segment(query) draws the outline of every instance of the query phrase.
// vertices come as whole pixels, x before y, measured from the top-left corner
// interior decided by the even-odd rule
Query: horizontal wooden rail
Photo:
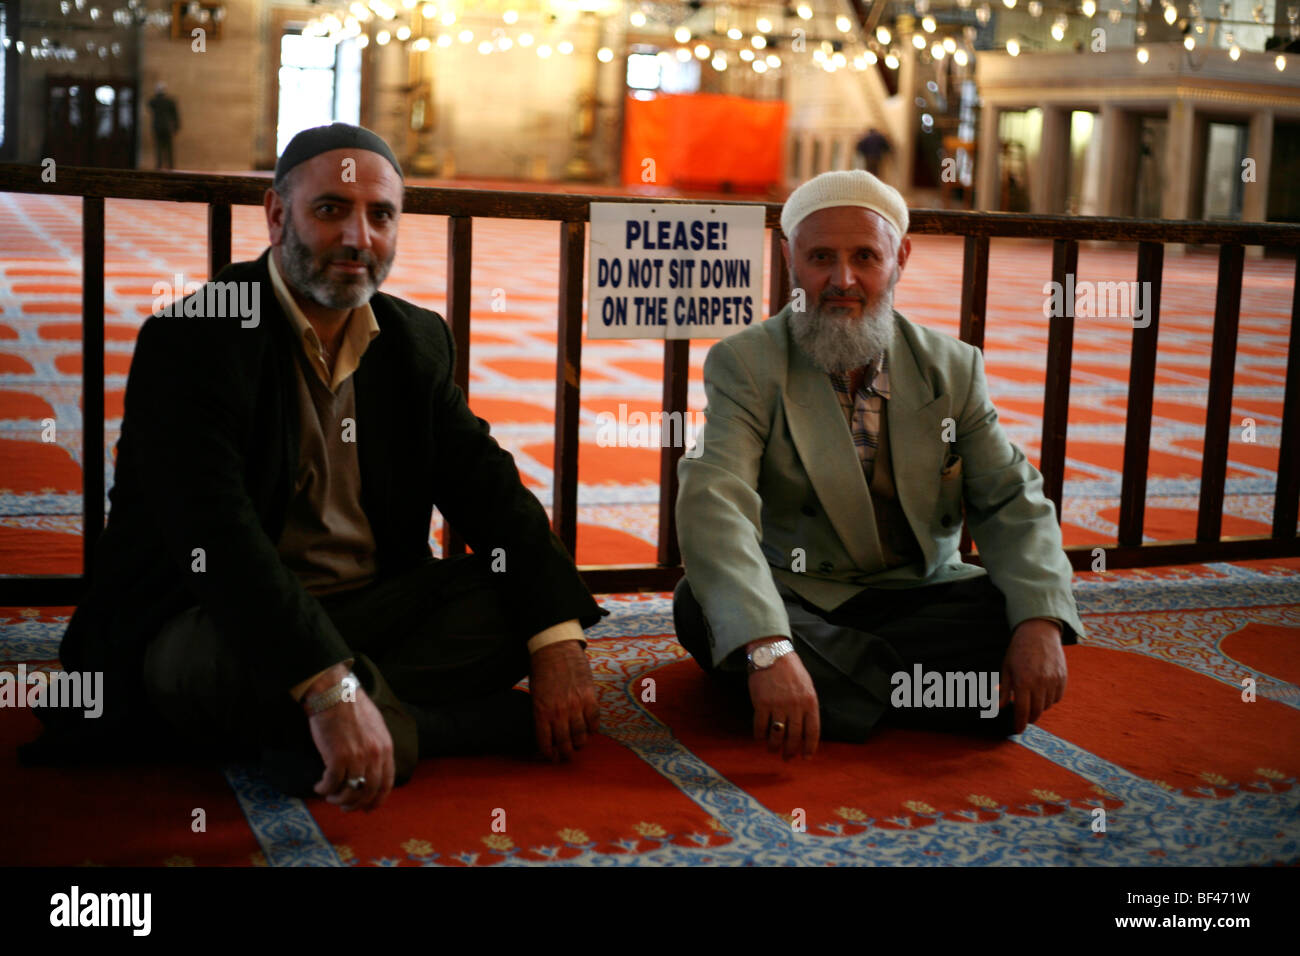
[[[1282,223],[1150,220],[1122,218],[916,209],[909,211],[909,233],[971,236],[1217,245],[1229,243],[1287,248],[1300,247],[1300,227]],[[56,182],[41,182],[42,166],[0,163],[0,192],[64,195],[209,204],[262,205],[271,177],[113,170],[79,167],[58,167]],[[411,214],[535,220],[588,221],[591,202],[623,202],[657,204],[719,201],[684,198],[505,191],[407,185],[402,212]],[[782,204],[726,201],[728,205],[764,205],[767,228],[779,228]]]
[[[1065,285],[1076,278],[1080,241],[1135,242],[1139,287],[1149,290],[1147,323],[1133,330],[1117,544],[1105,548],[1106,569],[1300,555],[1300,541],[1295,532],[1300,495],[1300,226],[1272,223],[1184,222],[917,209],[910,212],[910,233],[964,236],[960,337],[981,349],[985,338],[991,238],[1053,240],[1052,279]],[[76,575],[0,576],[0,604],[72,605],[84,595],[104,514],[104,271],[106,198],[201,203],[207,206],[208,264],[211,276],[231,261],[233,205],[261,205],[270,177],[59,168],[56,183],[42,182],[40,166],[0,164],[0,192],[81,196],[83,215],[83,404],[87,426],[83,432],[84,574]],[[556,411],[552,527],[572,553],[576,547],[585,226],[592,202],[673,203],[724,201],[478,190],[410,185],[405,189],[404,213],[448,216],[447,317],[458,352],[456,381],[468,395],[473,218],[549,220],[559,224],[560,285],[557,291]],[[1220,254],[1197,537],[1196,541],[1142,543],[1165,242],[1219,246]],[[1232,374],[1246,245],[1293,250],[1297,259],[1272,536],[1224,539],[1220,536],[1231,423]],[[664,344],[663,410],[683,416],[680,441],[661,450],[657,565],[580,567],[588,586],[598,593],[671,589],[682,574],[674,517],[676,467],[683,450],[690,344],[673,340]],[[1050,320],[1041,462],[1045,493],[1062,512],[1074,322],[1069,310]],[[745,203],[763,206],[771,237],[768,284],[770,309],[776,313],[790,295],[790,282],[780,245],[780,203]],[[1093,547],[1066,548],[1073,567],[1087,571],[1094,563]],[[463,551],[466,544],[447,526],[442,537],[446,554]]]

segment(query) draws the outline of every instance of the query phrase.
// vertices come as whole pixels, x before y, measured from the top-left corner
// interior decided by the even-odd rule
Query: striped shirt
[[[881,415],[889,395],[887,353],[882,353],[875,361],[859,369],[829,374],[836,396],[844,412],[865,477],[870,483],[879,442]]]

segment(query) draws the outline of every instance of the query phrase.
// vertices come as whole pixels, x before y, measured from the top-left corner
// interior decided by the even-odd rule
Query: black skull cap
[[[276,164],[273,188],[279,187],[288,173],[298,165],[324,152],[341,149],[367,150],[381,155],[392,165],[400,180],[404,178],[399,162],[390,147],[380,136],[366,128],[340,122],[336,122],[328,126],[321,126],[300,131],[291,140]]]

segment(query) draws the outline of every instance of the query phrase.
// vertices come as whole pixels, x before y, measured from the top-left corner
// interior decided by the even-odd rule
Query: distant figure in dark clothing
[[[877,129],[872,127],[867,133],[857,144],[856,149],[863,156],[867,171],[875,176],[879,176],[883,155],[891,149],[886,137]]]
[[[153,128],[156,156],[156,169],[174,169],[173,138],[180,128],[180,121],[178,107],[175,99],[167,95],[165,83],[159,82],[156,86],[154,96],[147,102],[153,117]]]

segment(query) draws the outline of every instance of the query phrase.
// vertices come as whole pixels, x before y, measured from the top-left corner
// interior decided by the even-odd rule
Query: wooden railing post
[[[1055,505],[1058,522],[1063,518],[1062,501],[1067,433],[1074,324],[1074,300],[1067,295],[1063,298],[1064,314],[1050,318],[1044,413],[1041,443],[1040,468],[1044,479],[1043,494]],[[1072,289],[1077,275],[1078,241],[1057,239],[1053,243],[1052,279],[1062,289]]]
[[[1297,513],[1300,508],[1300,246],[1296,250],[1296,266],[1294,275],[1290,333],[1288,344],[1286,380],[1274,507],[1274,516],[1271,538],[1279,540],[1296,541]]]
[[[105,439],[104,430],[105,408],[104,396],[105,382],[104,331],[105,199],[87,196],[82,201],[82,374],[83,570],[86,585],[90,583],[96,546],[104,528],[105,516]]]
[[[1163,244],[1144,242],[1139,247],[1137,273],[1138,289],[1150,291],[1147,301],[1149,323],[1146,328],[1133,328],[1121,486],[1118,543],[1121,547],[1138,546],[1142,544],[1153,404],[1163,266]]]
[[[683,454],[688,431],[687,408],[690,339],[671,339],[664,342],[663,416],[660,426],[661,444],[659,516],[658,531],[658,564],[666,566],[676,566],[682,562],[677,535],[675,516],[675,505],[678,487],[677,466]],[[672,427],[674,421],[680,425],[679,430]]]
[[[208,277],[212,279],[226,266],[232,261],[232,208],[230,202],[213,202],[208,204],[207,213]]]
[[[465,216],[450,216],[447,225],[447,317],[457,355],[453,381],[469,399],[471,278],[472,274],[472,218]],[[443,554],[447,556],[466,553],[466,545],[462,537],[444,520],[442,535]]]
[[[560,281],[558,313],[552,527],[571,555],[576,555],[576,544],[581,358],[585,221],[560,222]]]
[[[1224,244],[1220,249],[1215,316],[1208,387],[1206,424],[1204,437],[1197,530],[1197,542],[1218,542],[1221,533],[1227,461],[1230,442],[1232,400],[1244,255],[1244,247],[1238,244]]]
[[[774,228],[770,231],[769,272],[769,314],[774,315],[782,309],[789,299],[792,290],[789,279],[789,273],[781,244],[783,237],[780,228]]]
[[[959,334],[962,341],[969,343],[982,351],[984,346],[988,280],[989,236],[980,234],[964,236],[962,291]]]
[[[966,235],[964,239],[962,290],[959,335],[961,340],[983,351],[984,344],[988,278],[989,240],[988,235]],[[959,549],[964,556],[972,552],[972,540],[968,526],[964,521]]]

